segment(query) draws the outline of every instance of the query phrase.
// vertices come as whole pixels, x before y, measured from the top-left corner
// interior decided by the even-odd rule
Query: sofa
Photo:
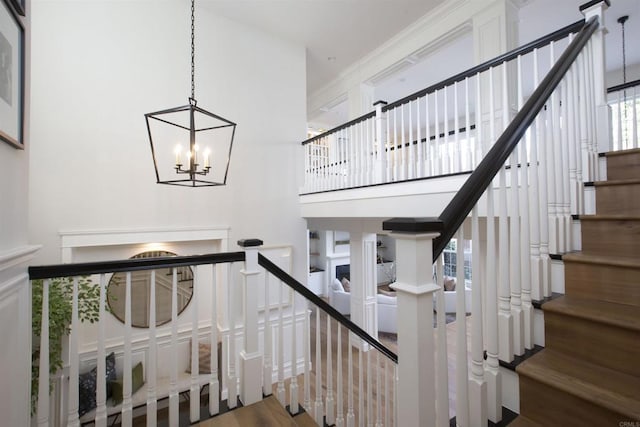
[[[385,295],[378,293],[377,298],[378,324],[378,331],[380,332],[397,333],[397,297]]]
[[[397,333],[397,297],[378,293],[376,297],[377,299],[378,325],[378,331],[382,332]],[[345,290],[341,281],[336,278],[331,283],[329,290],[329,304],[343,315],[350,315],[350,304],[351,294]]]
[[[329,304],[339,312],[344,315],[350,315],[350,301],[351,297],[350,293],[345,290],[343,285],[339,279],[335,278],[331,283],[329,287]]]
[[[456,313],[456,279],[452,277],[444,276],[444,301],[445,313]],[[471,313],[471,288],[465,287],[465,309],[466,313]],[[437,311],[437,301],[438,293],[434,293],[434,311]]]

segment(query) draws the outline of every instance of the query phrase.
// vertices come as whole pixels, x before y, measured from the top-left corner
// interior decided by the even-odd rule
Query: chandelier
[[[225,185],[227,177],[236,124],[220,116],[198,107],[195,97],[195,0],[191,0],[191,94],[186,105],[145,114],[148,133],[157,182],[163,184],[193,187]]]

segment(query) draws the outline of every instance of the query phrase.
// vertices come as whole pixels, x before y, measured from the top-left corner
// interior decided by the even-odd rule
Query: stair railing
[[[611,109],[611,127],[612,131],[610,151],[616,151],[629,149],[640,148],[640,139],[638,131],[640,124],[640,80],[634,81],[612,87],[607,89],[608,99],[608,103]]]
[[[502,375],[499,368],[534,350],[536,344],[544,344],[544,337],[534,331],[533,301],[542,301],[563,284],[553,281],[551,256],[579,249],[579,242],[574,239],[572,215],[584,214],[584,182],[596,179],[598,136],[595,127],[605,102],[602,47],[602,17],[607,2],[593,1],[581,7],[587,20],[577,35],[568,35],[570,43],[558,57],[555,40],[548,44],[548,67],[544,79],[539,79],[543,59],[537,46],[528,57],[517,55],[512,61],[490,65],[486,76],[478,76],[476,107],[476,147],[482,151],[476,158],[481,159],[465,183],[438,218],[397,218],[385,221],[383,227],[396,238],[399,358],[404,362],[399,365],[398,412],[400,425],[449,425],[449,416],[455,416],[457,425],[466,426],[501,421],[503,406],[517,406],[513,396],[502,396]],[[453,237],[457,241],[455,291],[445,291],[442,251]],[[435,345],[430,328],[424,328],[420,334],[415,334],[415,319],[405,315],[413,303],[418,312],[427,311],[433,303],[437,313]],[[446,301],[455,297],[455,355],[447,352]],[[468,311],[463,242],[471,240],[471,317]],[[405,360],[419,360],[428,365],[435,363],[436,370],[409,370]],[[423,409],[417,412],[407,405],[418,394]],[[419,341],[415,353],[405,354],[406,342]],[[419,257],[428,257],[435,265],[426,267],[419,265]],[[449,408],[449,390],[456,389],[453,408]],[[511,106],[517,106],[517,113],[511,118]],[[455,370],[446,369],[455,358]],[[536,88],[531,93],[525,90],[528,85]],[[427,390],[418,384],[431,384]]]
[[[295,415],[303,408],[320,423],[351,425],[362,420],[390,426],[395,418],[396,355],[297,281],[275,262],[258,253],[262,242],[256,238],[237,242],[245,251],[202,255],[153,258],[29,267],[30,280],[42,282],[37,414],[37,425],[42,426],[59,423],[75,426],[89,422],[102,427],[119,419],[122,425],[132,425],[134,408],[145,405],[147,426],[157,426],[160,401],[168,398],[168,425],[179,425],[180,395],[189,392],[189,421],[194,423],[229,409],[253,403],[272,393]],[[51,304],[68,295],[59,288],[70,284],[71,319],[69,341],[68,379],[63,382],[65,406],[62,419],[50,419],[49,358],[49,340]],[[132,296],[141,284],[132,282],[132,272],[150,270],[149,328],[146,332],[132,327]],[[124,326],[114,327],[107,305],[108,279],[111,273],[124,273]],[[80,315],[87,277],[96,281],[94,291],[99,300],[98,315],[90,334],[95,333],[95,342],[88,341],[87,329],[81,336]],[[160,294],[156,274],[170,274],[171,316],[169,323],[156,326],[156,300]],[[179,319],[177,307],[179,268],[192,267],[193,285],[191,301]],[[116,404],[107,394],[109,381],[114,379],[114,369],[122,379],[122,404]],[[145,383],[139,391],[133,390],[135,380],[132,367],[142,360]],[[95,408],[79,414],[81,397],[95,402]],[[201,390],[208,387],[208,410],[201,409]],[[208,342],[210,356],[205,361],[199,353]],[[86,374],[94,378],[94,388],[86,390]]]

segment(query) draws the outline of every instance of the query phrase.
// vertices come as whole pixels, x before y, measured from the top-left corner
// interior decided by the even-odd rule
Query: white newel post
[[[443,224],[437,219],[396,218],[384,222],[383,229],[392,231],[391,236],[396,239],[397,281],[392,287],[397,291],[398,307],[398,355],[397,414],[397,426],[434,426],[436,421],[435,367],[433,317],[433,295],[439,288],[433,281],[433,241],[440,233]]]
[[[387,136],[386,132],[387,126],[387,115],[381,109],[388,104],[386,101],[378,101],[374,103],[375,111],[375,147],[377,155],[375,161],[374,181],[377,183],[381,183],[386,182],[387,170],[387,165],[386,140]]]
[[[258,321],[259,270],[258,265],[258,249],[264,243],[258,239],[244,239],[238,241],[238,245],[245,249],[245,268],[240,271],[243,278],[244,335],[244,349],[240,352],[241,386],[240,399],[245,406],[262,400],[262,386],[261,381],[263,377],[262,371],[263,363],[262,356],[259,350]]]
[[[597,130],[596,139],[596,145],[598,152],[606,152],[611,150],[609,140],[610,120],[608,106],[606,98],[605,67],[605,48],[604,37],[607,33],[607,29],[604,25],[604,13],[608,8],[608,1],[603,0],[599,2],[581,10],[587,21],[594,16],[598,16],[600,26],[593,35],[591,39],[593,50],[592,60],[595,98]],[[597,176],[589,178],[596,181]],[[592,165],[597,174],[596,165]],[[595,162],[597,158],[591,160]]]

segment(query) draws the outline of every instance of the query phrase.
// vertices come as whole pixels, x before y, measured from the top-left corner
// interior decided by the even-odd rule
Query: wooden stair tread
[[[628,257],[614,256],[591,255],[580,252],[572,253],[564,254],[562,258],[564,262],[576,262],[594,264],[598,264],[614,266],[626,268],[640,268],[640,260],[636,255]]]
[[[297,425],[295,421],[277,400],[274,396],[270,396],[249,406],[238,408],[198,424],[199,427],[241,427],[250,426],[273,427],[279,427],[283,426],[296,427]]]
[[[543,304],[542,308],[546,312],[554,312],[581,318],[613,326],[640,332],[640,307],[610,302],[578,298],[565,295],[561,297]]]
[[[520,415],[514,420],[507,425],[510,427],[541,427],[541,424],[538,423],[522,415]]]
[[[635,420],[640,419],[640,401],[638,391],[640,387],[640,378],[622,373],[587,362],[577,358],[565,356],[549,349],[546,349],[518,366],[517,371],[519,375],[523,375],[566,393],[618,413]]]
[[[607,157],[612,157],[631,154],[640,154],[640,148],[634,148],[632,149],[621,150],[606,152],[605,155]]]
[[[629,185],[640,184],[640,179],[637,179],[633,178],[635,179],[621,179],[617,180],[599,181],[594,182],[594,185],[597,187],[613,186],[620,185]]]
[[[597,214],[593,215],[579,215],[580,221],[640,221],[640,215],[620,214],[622,215],[610,214]]]
[[[294,422],[296,423],[298,427],[317,427],[317,425],[311,416],[306,412],[303,412],[293,417]]]

